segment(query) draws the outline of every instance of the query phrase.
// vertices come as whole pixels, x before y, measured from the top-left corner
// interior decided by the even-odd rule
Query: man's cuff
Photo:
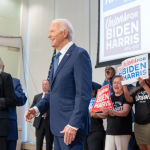
[[[0,107],[4,107],[2,108],[6,107],[5,99],[4,98],[0,98]]]
[[[38,117],[40,114],[39,110],[36,106],[32,107],[34,108],[36,113],[36,117]]]
[[[68,126],[75,130],[79,130],[77,129],[79,128],[73,127],[68,124]]]

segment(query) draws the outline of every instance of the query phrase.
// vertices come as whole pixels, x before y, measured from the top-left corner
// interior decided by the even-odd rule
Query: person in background
[[[109,84],[109,87],[110,95],[114,94],[113,93],[111,89],[112,89],[112,79],[116,74],[116,72],[114,68],[110,66],[106,66],[105,71],[105,80],[102,85],[102,87],[108,84]],[[135,144],[133,144],[137,142],[134,140],[134,133],[132,133],[131,138],[129,144],[128,150],[132,150]],[[135,88],[135,86],[131,84],[130,84],[127,86],[129,91]],[[134,113],[132,108],[131,112],[132,110],[132,122],[134,122]]]
[[[107,110],[103,108],[103,113],[108,115],[107,122],[106,138],[105,143],[105,150],[116,150],[114,149],[121,150],[127,150],[128,148],[128,144],[131,136],[132,130],[132,121],[131,110],[132,104],[128,103],[124,96],[123,90],[123,86],[121,84],[121,77],[119,74],[112,79],[112,90],[114,94],[111,97],[112,103],[114,107],[114,109],[112,110]]]
[[[7,150],[16,150],[16,148],[18,137],[18,130],[17,119],[16,106],[21,106],[25,105],[26,101],[27,101],[27,97],[25,95],[25,93],[24,93],[19,79],[13,78],[12,77],[13,82],[13,86],[15,91],[16,99],[17,102],[16,103],[14,106],[9,108],[10,123],[11,127],[11,131],[7,139]]]
[[[132,91],[131,92],[131,96],[128,90],[126,85],[123,86],[124,93],[126,98],[128,102],[136,104],[135,105],[135,119],[134,130],[136,141],[140,149],[141,150],[150,150],[150,115],[150,68],[149,71],[149,78],[145,80],[139,77],[138,80],[140,87],[138,87]]]
[[[96,93],[94,94],[97,94],[97,90],[101,88],[101,85],[95,82],[92,82],[92,88],[94,85],[95,91]]]
[[[43,140],[45,135],[46,141],[46,150],[52,150],[53,142],[53,135],[50,130],[49,123],[49,113],[50,111],[49,110],[42,116],[35,117],[33,125],[35,127],[36,131],[36,150],[42,150],[43,144]],[[49,90],[49,84],[48,80],[44,80],[43,79],[42,84],[43,93],[41,93],[37,95],[34,96],[34,98],[33,102],[31,106],[31,108],[35,106],[47,93]]]
[[[9,112],[8,108],[14,106],[16,103],[16,98],[13,85],[12,79],[11,75],[6,73],[2,71],[3,69],[3,63],[0,57],[0,149],[3,150],[7,150],[7,141],[8,135],[9,135],[11,131],[10,130],[10,125]]]
[[[115,76],[116,72],[114,68],[110,66],[106,66],[105,71],[105,79],[103,83],[102,82],[102,87],[108,84],[109,86],[110,95],[112,95],[113,94],[111,90],[112,86],[112,78]]]
[[[26,103],[27,99],[28,98],[24,95],[26,94],[24,93],[19,79],[13,78],[12,78],[14,90],[15,90],[16,99],[16,103],[13,107],[9,107],[10,124],[11,130],[11,131],[7,139],[7,150],[16,150],[17,141],[18,137],[18,130],[17,119],[16,106],[22,106]],[[3,66],[2,71],[4,71],[4,67],[5,67],[2,60],[1,59]]]
[[[103,144],[105,137],[104,127],[103,126],[103,122],[102,117],[103,119],[107,118],[107,114],[106,116],[105,114],[92,111],[92,109],[88,110],[90,111],[91,121],[91,129],[90,133],[86,136],[84,146],[84,150],[103,150]],[[96,98],[97,91],[95,87],[95,83],[92,83],[92,97],[90,98]]]
[[[102,87],[108,84],[109,86],[110,95],[112,95],[113,94],[111,88],[112,90],[112,80],[113,78],[116,74],[116,72],[114,68],[110,66],[106,66],[105,71],[105,79],[102,85]],[[127,86],[129,91],[135,88],[135,86],[131,84],[127,84],[129,85]]]

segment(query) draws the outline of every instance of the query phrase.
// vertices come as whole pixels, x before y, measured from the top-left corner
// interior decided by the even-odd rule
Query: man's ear
[[[4,71],[4,67],[6,66],[3,65],[2,69],[2,73]]]
[[[65,38],[68,37],[68,30],[66,28],[64,31],[64,36]]]

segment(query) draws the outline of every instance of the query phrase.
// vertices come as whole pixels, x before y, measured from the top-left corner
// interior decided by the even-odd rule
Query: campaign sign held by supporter
[[[104,108],[108,110],[113,109],[114,108],[112,102],[111,101],[109,89],[109,85],[107,85],[98,90],[95,102],[92,108],[93,111],[102,111],[102,108]]]
[[[118,75],[122,75],[122,66],[121,66],[119,67],[118,68]]]
[[[127,59],[122,62],[122,75],[124,79],[122,82],[122,85],[130,84],[137,81],[139,76],[140,77],[143,79],[145,79],[149,78],[148,71],[148,54],[143,54],[145,55],[142,55],[130,58]]]
[[[89,111],[93,106],[96,98],[92,98],[89,105]]]

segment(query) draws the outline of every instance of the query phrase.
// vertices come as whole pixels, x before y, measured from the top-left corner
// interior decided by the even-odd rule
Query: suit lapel
[[[74,43],[68,50],[66,53],[58,66],[52,81],[51,83],[51,87],[57,75],[68,59],[71,55],[73,50],[76,46]],[[51,72],[51,77],[53,74],[53,69]],[[54,65],[53,66],[54,68]]]
[[[42,98],[43,93],[41,93],[38,97],[37,104]]]

